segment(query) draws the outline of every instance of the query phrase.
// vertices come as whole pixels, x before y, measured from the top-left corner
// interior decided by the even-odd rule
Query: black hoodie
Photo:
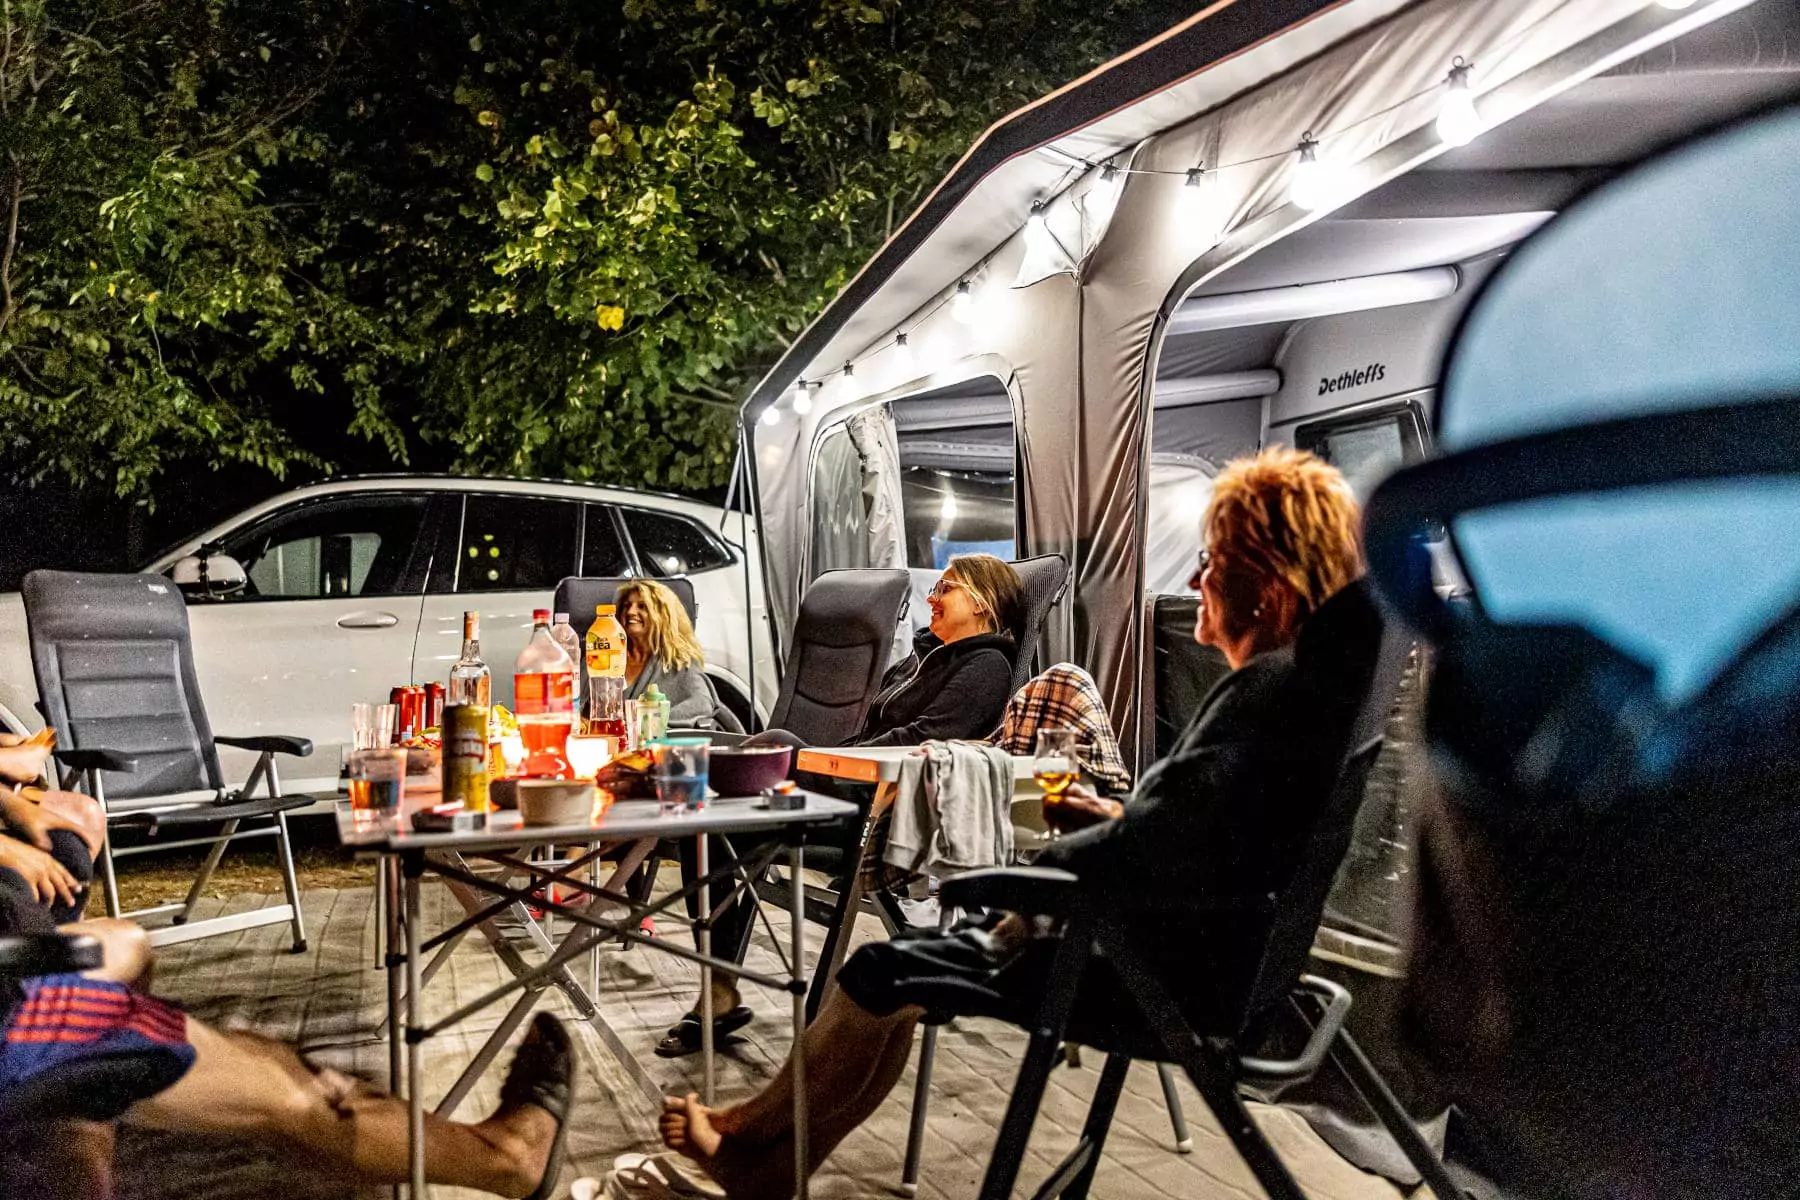
[[[984,739],[1000,725],[1010,693],[1015,645],[1013,639],[1001,634],[979,634],[945,645],[927,633],[915,640],[915,655],[892,672],[891,679],[871,704],[862,728],[850,744],[865,746],[906,746],[932,739]]]

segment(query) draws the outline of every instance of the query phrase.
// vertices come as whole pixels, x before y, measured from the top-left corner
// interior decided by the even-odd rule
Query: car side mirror
[[[248,586],[247,572],[238,561],[211,545],[203,545],[195,553],[184,556],[175,563],[170,572],[171,579],[189,600],[213,601],[226,599],[242,594]]]

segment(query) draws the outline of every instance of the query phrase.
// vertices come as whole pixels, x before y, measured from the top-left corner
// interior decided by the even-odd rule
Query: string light
[[[761,420],[764,425],[774,427],[780,423],[781,415],[776,405],[772,404],[762,414]]]
[[[1459,55],[1454,61],[1447,80],[1446,89],[1435,125],[1436,131],[1441,141],[1448,146],[1457,147],[1467,145],[1484,130],[1484,125],[1475,105],[1469,80],[1470,66]]]
[[[1187,172],[1180,196],[1179,207],[1184,218],[1191,218],[1197,215],[1203,206],[1206,194],[1206,173],[1202,167],[1194,167]]]
[[[1102,169],[1098,180],[1088,191],[1084,199],[1084,206],[1091,221],[1098,226],[1108,222],[1119,200],[1123,184],[1122,176],[1118,167],[1109,162]]]
[[[1033,201],[1024,229],[1024,238],[1026,243],[1027,253],[1047,251],[1054,242],[1048,226],[1044,203],[1040,201]]]
[[[1437,135],[1446,146],[1464,146],[1486,130],[1469,81],[1472,65],[1457,55],[1446,78],[1319,136],[1306,131],[1295,150],[1276,151],[1233,161],[1182,169],[1122,167],[1110,162],[1098,164],[1052,145],[1045,149],[1070,161],[1073,166],[1100,173],[1077,201],[1088,224],[1102,227],[1109,221],[1123,190],[1125,175],[1181,175],[1184,181],[1177,207],[1184,219],[1201,213],[1219,171],[1297,155],[1288,180],[1288,201],[1306,212],[1331,206],[1345,197],[1348,183],[1343,165],[1319,154],[1321,137],[1335,137],[1391,113],[1438,90],[1443,90],[1435,125]],[[1045,200],[1033,201],[1022,232],[1026,261],[1020,264],[1021,283],[1034,281],[1038,274],[1026,279],[1029,261],[1048,255],[1067,262],[1071,257],[1049,225]],[[969,278],[962,278],[947,301],[952,319],[966,326],[979,326],[986,315]],[[916,362],[906,333],[897,333],[886,348],[893,349],[897,368],[910,374]],[[797,387],[792,406],[798,416],[811,410],[810,389],[822,385],[802,383]],[[1656,0],[1663,9],[1689,9],[1700,0]],[[762,413],[762,422],[773,427],[783,419],[773,405]],[[847,378],[854,376],[854,362],[845,362],[841,373]],[[1512,38],[1489,48],[1490,54],[1508,48]]]
[[[1318,142],[1309,131],[1303,136],[1298,148],[1299,157],[1291,173],[1289,188],[1289,201],[1306,212],[1313,211],[1331,204],[1335,199],[1341,187],[1334,165],[1320,160],[1318,156]]]
[[[965,278],[959,282],[951,306],[951,316],[962,325],[973,325],[977,318],[976,308],[970,282]]]

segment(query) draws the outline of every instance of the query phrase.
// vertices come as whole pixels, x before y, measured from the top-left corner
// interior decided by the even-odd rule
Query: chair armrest
[[[950,877],[941,882],[939,896],[941,904],[963,908],[990,908],[1029,914],[1068,915],[1083,903],[1077,876],[1065,870],[1046,867],[1011,867],[973,870]]]
[[[214,736],[215,744],[264,753],[279,753],[302,757],[310,756],[315,748],[308,738],[288,735],[261,735],[248,737]]]
[[[16,980],[45,975],[70,973],[98,968],[103,962],[103,949],[99,940],[87,935],[71,935],[56,933],[0,936],[0,979]]]
[[[1339,984],[1317,976],[1302,975],[1293,994],[1307,993],[1319,1000],[1323,1010],[1302,1052],[1293,1059],[1270,1060],[1244,1056],[1239,1061],[1242,1078],[1250,1083],[1304,1080],[1316,1073],[1342,1027],[1351,1003],[1351,993]]]
[[[77,771],[104,770],[119,772],[129,772],[135,770],[137,761],[135,757],[111,750],[95,748],[56,750],[53,757],[58,762]]]

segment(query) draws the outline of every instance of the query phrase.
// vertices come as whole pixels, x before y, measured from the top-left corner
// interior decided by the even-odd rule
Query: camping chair
[[[1370,571],[1386,602],[1435,646],[1425,730],[1443,777],[1422,842],[1406,1002],[1408,1035],[1479,1141],[1483,1171],[1511,1193],[1576,1197],[1782,1194],[1800,1171],[1800,1140],[1777,1114],[1800,1110],[1800,1004],[1793,969],[1800,928],[1800,616],[1794,529],[1800,522],[1799,212],[1783,189],[1800,148],[1800,105],[1789,105],[1670,151],[1596,189],[1542,228],[1494,274],[1460,326],[1439,399],[1444,456],[1402,470],[1375,490],[1364,516]],[[1471,587],[1470,603],[1450,604],[1435,589],[1424,551],[1439,530]],[[1474,1013],[1507,1012],[1473,1039]],[[1667,214],[1654,240],[1642,238],[1647,213]]]
[[[291,924],[293,951],[305,951],[306,943],[286,814],[311,802],[310,797],[282,795],[275,755],[309,756],[313,743],[295,736],[215,737],[199,693],[185,604],[176,587],[159,574],[93,575],[39,570],[26,575],[22,589],[41,711],[65,746],[55,756],[66,770],[63,782],[95,797],[107,815],[109,832],[99,860],[107,915],[137,919],[174,912],[173,924],[150,932],[153,945],[166,945],[285,921]],[[241,838],[274,837],[287,902],[197,922],[188,921],[228,844]],[[113,860],[118,857],[202,845],[211,847],[183,902],[122,912]],[[217,754],[219,744],[260,754],[242,788],[225,788]],[[114,849],[111,829],[137,829],[151,839],[142,845]],[[198,835],[160,842],[161,833]]]
[[[560,581],[554,593],[553,612],[568,613],[571,627],[583,644],[596,616],[598,605],[614,603],[619,587],[634,580],[627,577],[592,577],[570,576]],[[683,607],[691,623],[697,622],[698,606],[692,582],[685,577],[670,577],[654,580],[672,590]],[[719,729],[728,733],[743,733],[743,726],[736,713],[719,700],[715,691],[712,717]],[[587,686],[586,663],[584,654],[578,664],[582,692],[585,696]]]
[[[1048,554],[1024,559],[1013,560],[1011,564],[1021,579],[1025,609],[1023,626],[1025,631],[1016,650],[1010,692],[1015,695],[1033,675],[1037,652],[1043,641],[1043,632],[1050,610],[1063,598],[1070,580],[1068,560],[1062,554]]]
[[[1095,1046],[1109,1055],[1078,1144],[1034,1195],[1040,1198],[1087,1195],[1132,1057],[1151,1057],[1184,1068],[1267,1194],[1278,1200],[1303,1200],[1303,1194],[1247,1114],[1239,1087],[1308,1078],[1329,1057],[1349,1078],[1439,1197],[1460,1196],[1437,1157],[1343,1027],[1351,995],[1331,981],[1301,975],[1335,873],[1346,849],[1365,781],[1381,745],[1380,730],[1408,651],[1404,642],[1380,626],[1364,586],[1354,583],[1309,620],[1296,649],[1296,670],[1353,687],[1362,698],[1341,729],[1312,731],[1331,740],[1321,761],[1337,763],[1334,774],[1318,782],[1328,795],[1294,874],[1275,892],[1226,896],[1195,905],[1086,894],[1073,874],[1045,867],[973,872],[945,881],[941,898],[961,908],[990,908],[1058,918],[1063,930],[1045,993],[1033,1018],[1029,1045],[984,1182],[982,1200],[1010,1197],[1055,1057],[1063,1042],[1078,985],[1092,958],[1105,957],[1136,1004],[1148,1032],[1129,1044]],[[1135,945],[1136,928],[1221,918],[1266,931],[1257,968],[1240,994],[1224,998],[1200,1021]],[[1306,1047],[1292,1059],[1262,1059],[1251,1054],[1284,999],[1305,1018],[1316,1004]]]
[[[807,905],[808,918],[828,927],[826,937],[808,1000],[808,1019],[815,1015],[846,952],[856,915],[869,910],[881,919],[890,936],[906,924],[897,899],[886,888],[877,888],[865,898],[862,868],[874,849],[876,822],[866,819],[851,828],[861,832],[852,845],[821,848],[820,869],[835,871],[842,879],[830,907]],[[1050,610],[1066,591],[1069,578],[1068,562],[1061,554],[1051,554],[1018,560],[1011,564],[1021,577],[1025,605],[1024,632],[1015,651],[1011,689],[1016,692],[1031,676],[1035,654]],[[855,732],[862,722],[860,714],[855,724],[833,741],[806,738],[811,745],[836,745]],[[783,902],[773,890],[765,895],[772,902]],[[772,727],[784,727],[779,720],[771,720]]]

